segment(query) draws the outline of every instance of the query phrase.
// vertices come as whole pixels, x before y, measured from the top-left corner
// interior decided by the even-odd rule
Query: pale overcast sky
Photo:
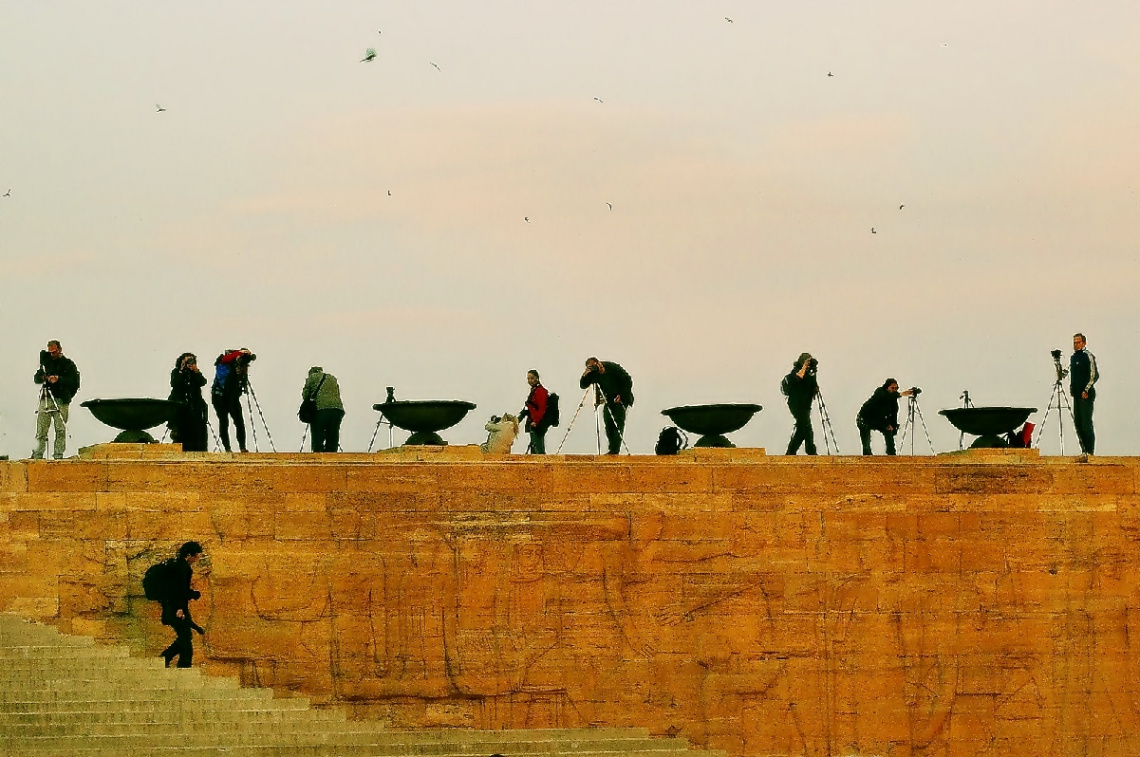
[[[844,453],[858,452],[855,412],[885,376],[922,387],[921,405],[938,451],[957,448],[958,435],[939,414],[967,388],[978,403],[1046,407],[1053,378],[1050,352],[1084,331],[1104,373],[1096,409],[1099,453],[1140,453],[1138,297],[1140,281],[1140,16],[1135,2],[707,2],[101,3],[0,1],[0,195],[0,288],[0,452],[26,457],[33,443],[37,352],[56,337],[82,370],[83,388],[73,407],[72,448],[112,437],[78,402],[95,397],[166,396],[173,359],[191,350],[208,366],[223,348],[247,345],[259,354],[252,380],[279,449],[297,449],[303,430],[295,414],[307,367],[320,364],[340,378],[348,412],[341,437],[346,450],[366,449],[387,384],[403,399],[466,398],[479,407],[444,437],[457,444],[483,441],[486,417],[521,408],[531,367],[563,398],[564,425],[547,436],[553,450],[579,401],[581,363],[591,354],[623,364],[635,378],[637,401],[627,421],[633,451],[650,453],[668,406],[709,402],[756,402],[766,409],[733,440],[782,453],[792,425],[777,386],[801,350],[819,356],[821,385]],[[566,449],[592,452],[596,443],[592,416],[578,422]],[[1058,448],[1052,418],[1044,450]]]

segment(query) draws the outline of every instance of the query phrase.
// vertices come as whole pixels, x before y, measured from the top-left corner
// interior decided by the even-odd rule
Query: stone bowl
[[[1004,447],[1008,444],[1002,437],[1023,424],[1033,412],[1037,412],[1037,408],[1001,407],[966,407],[941,410],[940,414],[946,417],[953,426],[963,432],[979,437],[970,448],[987,447]]]
[[[702,435],[694,447],[735,447],[724,435],[744,427],[756,413],[762,410],[762,406],[753,404],[711,404],[707,405],[681,406],[661,411],[675,424],[686,432]]]
[[[454,425],[461,421],[469,411],[477,406],[473,403],[455,400],[434,400],[416,401],[393,401],[373,405],[374,410],[380,411],[387,420],[397,427],[412,432],[405,445],[446,445],[445,441],[439,436],[438,432]]]
[[[81,406],[87,408],[100,422],[123,431],[113,441],[119,443],[155,443],[156,441],[146,430],[170,421],[174,418],[179,406],[177,402],[162,399],[142,398],[123,398],[119,399],[94,399],[82,402]]]

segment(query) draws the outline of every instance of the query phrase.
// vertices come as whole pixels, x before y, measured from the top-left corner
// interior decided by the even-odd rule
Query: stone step
[[[46,727],[75,727],[87,731],[104,726],[113,727],[141,724],[175,723],[190,726],[202,723],[213,725],[236,723],[278,724],[288,722],[330,723],[348,723],[342,709],[239,709],[215,707],[211,708],[170,708],[163,710],[90,709],[83,710],[0,713],[0,734],[6,729],[32,725]],[[384,727],[382,723],[367,721],[368,726]]]
[[[9,646],[0,646],[0,664],[4,664],[8,659],[32,658],[41,659],[85,659],[102,658],[106,659],[130,657],[129,649],[125,647],[113,646],[91,646],[73,647],[60,645],[22,644]]]
[[[97,690],[86,687],[75,689],[62,689],[42,688],[28,691],[0,690],[0,711],[5,711],[5,705],[15,703],[64,701],[95,702],[130,699],[173,700],[186,699],[233,700],[247,700],[268,699],[272,697],[272,690],[224,688],[206,685],[199,687],[169,688],[107,687]]]
[[[65,675],[31,676],[22,676],[16,673],[0,674],[0,687],[7,687],[13,691],[36,692],[45,690],[57,692],[103,692],[110,694],[117,692],[180,691],[187,690],[216,690],[241,691],[239,683],[235,678],[222,677],[214,678],[194,674],[187,671],[179,671],[178,675],[156,675],[152,672],[125,670],[101,678],[94,674],[70,678]],[[0,691],[0,700],[5,697]],[[113,696],[109,698],[127,698]]]
[[[0,723],[0,731],[5,738],[26,737],[113,736],[139,735],[164,741],[174,741],[168,737],[198,734],[213,736],[220,734],[310,734],[316,732],[339,733],[357,733],[381,730],[372,723],[355,723],[343,720],[337,721],[328,718],[312,717],[310,712],[296,712],[289,718],[260,719],[243,712],[244,717],[225,720],[216,717],[195,721],[189,721],[179,718],[162,721],[144,718],[133,721],[109,722],[101,718],[72,718],[65,722],[51,722]]]
[[[154,669],[159,670],[166,668],[162,657],[131,657],[116,658],[58,658],[48,659],[36,657],[10,658],[4,660],[4,668],[0,671],[0,675],[7,671],[16,670],[39,671],[49,670],[58,671],[115,671],[123,669],[146,670]]]
[[[221,710],[239,712],[283,711],[290,712],[308,710],[309,701],[303,698],[235,697],[192,698],[180,696],[175,698],[152,699],[88,700],[79,699],[31,700],[5,702],[0,699],[0,714],[55,713],[72,713],[113,710],[125,713],[165,713],[206,714]],[[242,691],[262,691],[256,689]]]

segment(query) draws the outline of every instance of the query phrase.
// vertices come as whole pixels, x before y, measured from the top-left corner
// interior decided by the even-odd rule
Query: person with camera
[[[341,423],[345,414],[337,379],[334,375],[325,372],[321,366],[310,367],[302,392],[302,400],[311,399],[313,404],[312,420],[310,421],[311,437],[311,451],[316,452],[337,452],[339,448],[339,438]]]
[[[898,431],[898,407],[900,397],[917,394],[920,390],[913,388],[900,392],[898,383],[892,378],[888,378],[884,382],[861,407],[856,420],[862,445],[862,454],[869,456],[873,454],[871,448],[871,430],[877,431],[883,434],[886,448],[886,455],[896,456],[895,437]]]
[[[530,439],[529,450],[532,454],[541,455],[545,454],[545,435],[549,427],[546,417],[549,393],[541,383],[539,374],[537,370],[529,370],[526,378],[530,390],[519,417],[525,420],[525,429]]]
[[[67,434],[66,429],[71,401],[80,388],[80,374],[74,363],[63,355],[59,340],[52,340],[47,343],[47,350],[41,351],[39,367],[34,376],[34,382],[41,386],[37,417],[36,445],[32,453],[32,459],[42,459],[46,450],[49,427],[54,425],[55,434],[53,453],[54,459],[63,459],[66,450]]]
[[[597,393],[596,404],[603,407],[603,416],[608,446],[607,455],[618,455],[622,445],[627,411],[634,403],[632,378],[622,366],[614,362],[598,360],[595,356],[587,359],[580,383],[582,390],[593,384]]]
[[[202,389],[207,383],[206,377],[200,372],[195,354],[183,353],[176,361],[170,377],[171,390],[169,400],[179,403],[175,417],[168,425],[170,429],[172,441],[181,443],[183,451],[207,451],[208,447],[207,426],[208,422],[208,407],[202,395]]]
[[[1093,423],[1093,411],[1096,394],[1095,385],[1099,377],[1096,359],[1087,349],[1085,335],[1078,333],[1073,336],[1073,346],[1074,352],[1070,359],[1070,392],[1072,397],[1074,418],[1078,439],[1084,454],[1094,454],[1095,442],[1095,435]]]
[[[240,452],[247,452],[245,426],[241,406],[241,396],[247,391],[248,371],[249,364],[257,357],[247,347],[236,350],[230,350],[218,356],[215,362],[215,376],[211,389],[211,399],[219,424],[219,434],[225,451],[230,453],[229,423],[232,419]]]
[[[795,422],[794,430],[786,451],[786,455],[796,455],[802,443],[808,456],[817,454],[811,417],[812,404],[819,391],[817,376],[818,361],[806,352],[800,355],[793,365],[791,372],[785,376],[781,383],[781,391],[785,395],[788,407]]]

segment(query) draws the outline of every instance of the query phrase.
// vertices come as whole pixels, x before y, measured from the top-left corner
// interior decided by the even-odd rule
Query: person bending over
[[[871,444],[871,430],[877,431],[883,434],[886,448],[886,455],[896,455],[895,438],[898,431],[898,407],[900,396],[911,396],[915,390],[909,389],[900,393],[898,383],[892,378],[888,378],[884,382],[861,407],[856,420],[862,445],[862,455],[872,455]]]

